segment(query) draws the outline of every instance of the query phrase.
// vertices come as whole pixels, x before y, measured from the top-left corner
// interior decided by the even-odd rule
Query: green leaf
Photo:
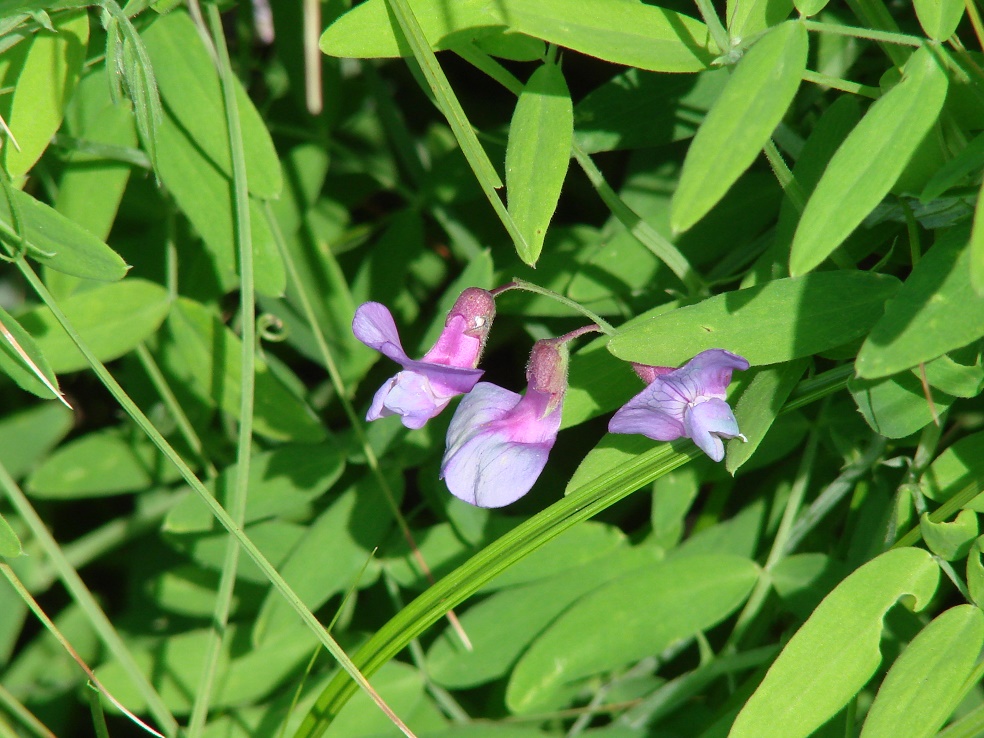
[[[32,496],[41,499],[70,499],[102,497],[138,491],[173,482],[180,478],[178,471],[162,457],[156,448],[147,440],[121,429],[113,428],[87,434],[61,447],[45,460],[29,478],[26,487]]]
[[[948,609],[933,620],[915,637],[891,667],[869,709],[860,738],[930,738],[935,735],[963,697],[966,682],[971,676],[984,641],[984,614],[976,606],[964,604]]]
[[[0,513],[0,557],[11,558],[16,558],[23,555],[23,549],[20,540],[10,525]]]
[[[656,565],[659,551],[649,546],[621,547],[567,572],[524,586],[508,588],[497,593],[468,609],[460,618],[462,627],[469,636],[474,649],[465,651],[454,629],[447,627],[430,648],[427,655],[427,672],[438,684],[453,689],[469,688],[505,676],[534,639],[559,615],[583,595],[622,575]]]
[[[673,196],[671,208],[671,224],[674,231],[686,231],[699,220],[720,200],[735,181],[755,160],[782,118],[798,90],[807,59],[808,37],[804,23],[797,21],[789,21],[773,29],[755,44],[742,58],[696,134],[685,159],[678,186]]]
[[[873,430],[889,438],[901,438],[912,434],[935,420],[938,414],[945,412],[953,401],[952,397],[941,392],[931,390],[932,406],[927,398],[920,380],[912,373],[904,372],[900,374],[876,380],[852,379],[848,382],[848,388],[866,421]]]
[[[142,36],[154,68],[161,96],[169,115],[204,154],[206,158],[228,178],[232,177],[230,144],[218,74],[191,19],[185,12],[177,11],[160,17],[143,32]],[[283,186],[280,163],[270,135],[260,115],[237,79],[235,89],[240,118],[249,192],[252,196],[262,199],[278,198]]]
[[[944,164],[931,178],[926,184],[920,196],[920,202],[927,203],[941,196],[946,190],[966,179],[984,166],[984,132],[976,136],[951,159]]]
[[[659,72],[696,72],[708,68],[717,51],[713,48],[705,25],[689,16],[660,7],[628,0],[542,0],[532,3],[527,0],[499,0],[491,5],[500,9],[508,25],[515,31],[618,64]]]
[[[629,460],[636,457],[644,451],[653,447],[654,442],[645,436],[607,433],[601,439],[581,461],[565,488],[565,495],[569,495],[580,488],[586,483],[619,468]]]
[[[968,555],[966,572],[967,586],[971,601],[980,608],[984,603],[984,565],[981,560],[981,551],[984,544],[984,537],[980,537],[972,546]]]
[[[918,263],[894,297],[888,301],[884,314],[875,325],[859,352],[856,364],[858,376],[872,379],[887,376],[931,360],[947,352],[965,345],[984,335],[984,297],[976,294],[970,284],[970,249],[967,245],[967,229],[956,228],[940,238]]]
[[[132,278],[118,283],[108,284],[73,294],[58,305],[84,341],[100,361],[106,362],[123,356],[155,333],[167,315],[171,306],[166,290],[158,284],[137,278]],[[89,364],[49,309],[42,305],[18,316],[22,326],[33,335],[39,350],[45,355],[55,373],[72,372],[87,368]]]
[[[945,354],[922,366],[928,383],[933,387],[956,397],[969,398],[976,397],[984,388],[984,370],[979,357],[976,364],[970,366],[956,362]]]
[[[816,15],[827,5],[830,0],[794,0],[797,10],[804,16],[808,17]]]
[[[249,490],[244,519],[245,525],[261,520],[303,511],[306,505],[329,490],[344,470],[345,461],[343,453],[334,443],[319,445],[286,445],[271,451],[254,455],[249,466]],[[198,497],[189,495],[168,513],[163,526],[165,533],[185,534],[219,530],[220,526]],[[228,490],[233,488],[239,467],[234,464],[223,470],[218,479],[207,485],[214,496],[225,504]]]
[[[913,5],[919,22],[927,36],[936,41],[943,42],[952,36],[956,31],[964,12],[965,6],[963,0],[913,0]]]
[[[394,30],[396,26],[389,13],[385,0],[367,0],[341,15],[322,34],[319,45],[323,53],[331,56],[349,58],[377,58],[410,56],[409,50],[401,45]],[[412,0],[412,10],[433,50],[447,49],[457,44],[493,34],[503,25],[496,4],[490,4],[484,0],[457,0],[452,4],[439,0]]]
[[[922,493],[936,502],[943,503],[972,484],[980,486],[984,483],[984,432],[977,432],[962,438],[944,450],[932,463],[920,480]]]
[[[885,301],[895,293],[899,283],[893,277],[869,272],[835,271],[778,280],[712,297],[697,304],[641,320],[629,320],[608,344],[610,352],[621,359],[653,365],[678,366],[708,348],[723,348],[743,356],[753,365],[779,363],[825,351],[863,336],[878,319]]]
[[[885,553],[853,572],[828,595],[784,648],[753,695],[748,699],[729,732],[728,738],[806,738],[842,708],[874,674],[881,660],[879,648],[885,613],[902,597],[914,601],[913,609],[926,607],[937,587],[939,570],[929,553],[920,549],[900,548]]]
[[[786,400],[803,375],[809,362],[805,358],[769,367],[757,371],[735,405],[734,412],[740,429],[748,442],[744,442],[739,438],[733,439],[727,443],[726,468],[732,475],[751,457],[771,427]]]
[[[22,223],[29,256],[47,267],[66,274],[93,280],[112,282],[122,279],[129,268],[119,255],[107,246],[104,242],[53,209],[20,190],[12,190],[12,199]],[[7,198],[0,195],[0,231],[9,247],[19,243],[17,231]]]
[[[729,34],[733,39],[749,38],[779,24],[787,18],[793,7],[793,0],[727,0],[726,7],[726,12]]]
[[[58,403],[45,403],[14,413],[7,413],[0,421],[0,462],[14,479],[18,479],[33,468],[42,459],[69,433],[74,423],[73,411]]]
[[[44,356],[31,335],[25,331],[17,321],[5,311],[0,308],[0,370],[9,376],[23,389],[45,399],[57,398],[58,380]],[[38,371],[46,379],[47,383],[38,376]]]
[[[20,147],[14,147],[5,136],[2,159],[8,175],[15,179],[27,173],[38,160],[61,125],[65,109],[76,87],[85,58],[89,33],[88,13],[83,11],[56,14],[53,21],[56,33],[40,30],[9,53],[12,57],[0,82],[0,86],[9,91],[0,97],[0,113]]]
[[[108,237],[113,224],[131,172],[131,165],[106,159],[94,161],[79,148],[67,154],[65,169],[60,178],[54,204],[56,210],[103,241]],[[131,149],[137,145],[137,137],[131,112],[126,104],[113,104],[108,92],[109,82],[106,66],[100,65],[82,79],[66,113],[65,126],[71,135],[86,142]]]
[[[241,340],[204,306],[187,299],[179,299],[175,304],[167,323],[174,353],[168,351],[167,368],[189,390],[206,403],[213,404],[238,419],[242,383]],[[323,427],[303,401],[290,392],[258,356],[255,370],[255,393],[254,426],[256,432],[271,439],[315,443],[325,440],[326,435]]]
[[[525,253],[518,254],[527,264],[534,265],[539,257],[546,231],[558,203],[570,160],[573,135],[573,108],[565,80],[559,66],[547,62],[535,71],[521,92],[510,124],[505,165],[508,210],[524,239]]]
[[[527,714],[552,704],[553,693],[582,678],[609,671],[651,655],[656,655],[677,640],[691,637],[721,621],[742,604],[759,578],[759,568],[753,561],[735,556],[688,556],[664,562],[625,575],[585,596],[558,617],[530,647],[513,670],[506,693],[506,703],[514,713]]]
[[[948,561],[954,561],[964,558],[970,550],[971,546],[977,538],[979,533],[977,514],[971,510],[963,509],[953,521],[936,523],[931,520],[928,513],[924,513],[920,518],[919,526],[923,539],[930,551]]]
[[[901,82],[876,101],[837,151],[805,207],[794,237],[790,259],[790,275],[801,275],[817,267],[844,241],[892,188],[939,114],[946,97],[948,85],[946,74],[930,47],[921,47],[907,62]]]

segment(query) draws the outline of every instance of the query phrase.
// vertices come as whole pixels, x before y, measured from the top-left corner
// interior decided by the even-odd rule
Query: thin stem
[[[378,459],[365,431],[362,420],[356,412],[350,400],[346,386],[319,324],[310,298],[269,203],[264,203],[264,209],[269,227],[283,259],[290,279],[295,287],[297,296],[330,378],[331,383],[354,432],[372,473],[395,520],[417,563],[432,585],[435,581],[431,569],[424,558],[396,501],[394,493],[380,466]],[[453,611],[449,609],[447,617],[468,651],[472,650],[471,642]]]
[[[517,289],[545,296],[563,304],[581,313],[594,322],[601,331],[610,336],[616,335],[617,331],[612,325],[596,314],[573,300],[548,289],[515,277],[512,281],[492,290],[491,293],[495,296],[509,290]]]
[[[219,523],[232,534],[264,575],[351,678],[405,735],[413,738],[413,734],[376,691],[346,653],[323,627],[314,614],[300,599],[276,569],[201,482],[180,456],[127,394],[79,335],[29,264],[20,258],[17,265],[25,279],[49,309],[55,319],[86,359],[91,369],[126,413],[173,465]],[[155,692],[152,710],[163,703]],[[37,526],[44,530],[42,521],[34,514]],[[176,730],[176,723],[169,713],[164,713],[169,717]],[[4,469],[0,476],[0,486],[6,473]],[[120,643],[125,656],[130,655]],[[5,478],[11,481],[8,473]],[[138,670],[137,676],[143,679]]]
[[[876,41],[905,46],[916,47],[922,46],[926,39],[901,33],[875,30],[871,29],[811,20],[804,20],[807,30]]]
[[[727,54],[731,48],[731,41],[730,36],[727,30],[721,22],[710,0],[695,0],[695,4],[715,43],[719,48],[721,54]]]
[[[144,674],[108,618],[76,571],[66,559],[61,549],[31,504],[2,463],[0,463],[0,484],[18,515],[23,519],[44,552],[51,561],[68,592],[84,613],[92,626],[111,654],[117,659],[131,681],[146,703],[149,711],[168,736],[176,736],[178,729],[177,722],[156,690]],[[32,599],[24,599],[30,607]]]
[[[236,477],[231,500],[230,515],[238,528],[244,525],[252,445],[254,402],[256,342],[255,329],[255,301],[251,226],[242,135],[232,70],[218,7],[209,3],[207,7],[211,29],[211,41],[223,95],[232,166],[235,228],[240,277],[241,350],[242,382],[237,449]],[[240,547],[231,535],[227,541],[211,624],[210,635],[188,729],[189,738],[198,738],[204,728],[227,627],[239,563]],[[208,38],[208,26],[201,26],[202,38]]]
[[[803,80],[811,83],[877,100],[881,95],[879,88],[835,77],[810,70],[805,70],[802,75]]]
[[[984,50],[984,25],[982,22],[981,17],[974,0],[965,0],[965,7],[979,45]]]
[[[764,147],[764,151],[771,167],[780,185],[793,204],[797,211],[801,213],[805,207],[806,197],[799,182],[795,179],[772,139],[770,138]]]

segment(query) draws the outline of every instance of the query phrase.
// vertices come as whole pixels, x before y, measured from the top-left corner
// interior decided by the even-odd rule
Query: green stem
[[[0,484],[15,510],[28,526],[41,548],[52,563],[69,594],[86,616],[93,629],[125,672],[130,681],[147,705],[148,710],[167,736],[175,736],[178,731],[178,724],[161,697],[144,674],[120,636],[77,572],[67,560],[63,552],[31,504],[2,463],[0,463]],[[33,600],[28,593],[26,602],[30,607]]]
[[[795,178],[770,137],[763,149],[771,167],[780,185],[793,204],[797,211],[801,213],[805,207],[806,196],[799,182]]]
[[[511,282],[491,291],[494,296],[513,289],[517,289],[541,295],[554,300],[579,312],[596,324],[601,331],[610,336],[616,335],[617,331],[612,325],[590,310],[573,300],[553,291],[530,282],[514,277]]]
[[[230,515],[238,528],[244,524],[248,490],[253,428],[256,342],[255,329],[255,301],[251,226],[244,151],[238,105],[235,95],[235,83],[218,8],[210,3],[208,9],[211,38],[222,90],[232,166],[234,217],[240,281],[241,349],[242,382],[238,432],[236,477],[231,496]],[[231,535],[227,541],[201,676],[197,688],[188,730],[189,738],[198,738],[204,729],[225,638],[239,564],[240,547]],[[203,37],[208,37],[208,27],[202,27]]]
[[[822,86],[843,91],[876,100],[881,96],[881,92],[879,88],[846,80],[810,70],[803,71],[802,80]]]
[[[897,32],[883,31],[818,21],[805,20],[807,30],[864,39],[911,47],[918,47],[924,44],[926,39]]]
[[[394,721],[405,735],[414,736],[379,695],[345,652],[323,627],[314,614],[300,599],[276,569],[201,482],[190,468],[128,395],[79,335],[29,264],[22,259],[16,262],[24,278],[51,311],[53,316],[85,358],[92,370],[125,412],[174,466],[219,523],[232,534],[264,575],[340,665],[390,719]],[[36,524],[43,529],[43,524],[35,514]],[[155,704],[163,705],[158,696]],[[172,716],[171,721],[176,726]]]
[[[713,5],[710,0],[694,0],[697,8],[709,31],[714,42],[719,48],[721,54],[727,54],[731,49],[731,41],[729,33],[720,20]]]

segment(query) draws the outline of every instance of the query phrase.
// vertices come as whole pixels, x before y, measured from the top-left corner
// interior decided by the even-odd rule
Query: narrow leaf
[[[678,366],[707,348],[723,348],[744,356],[753,365],[778,363],[825,351],[863,336],[878,319],[885,301],[895,293],[899,283],[894,278],[874,273],[851,271],[836,271],[783,279],[709,298],[695,305],[681,308],[653,317],[629,321],[609,343],[609,350],[620,359],[653,365]]]
[[[954,34],[962,18],[965,6],[964,0],[912,0],[919,21],[924,31],[931,39],[941,42],[945,41]]]
[[[712,208],[738,178],[754,161],[785,113],[798,89],[807,60],[808,38],[805,26],[799,21],[789,21],[772,30],[754,45],[743,57],[695,136],[683,165],[679,184],[674,194],[671,207],[671,225],[675,231],[686,231]]]
[[[918,263],[897,293],[886,305],[885,313],[874,326],[858,354],[856,365],[858,376],[871,379],[888,376],[936,358],[947,352],[964,346],[984,335],[984,297],[976,294],[970,283],[971,249],[967,244],[966,228],[956,228],[942,236]]]
[[[23,549],[20,541],[10,524],[0,514],[0,556],[7,558],[15,558],[23,555]]]
[[[102,362],[116,359],[132,350],[156,331],[167,315],[170,305],[166,289],[154,282],[132,278],[125,281],[77,293],[63,301],[60,306],[89,347]],[[46,356],[54,373],[64,373],[85,369],[90,366],[48,307],[38,307],[19,316],[21,324],[34,338],[40,351]]]
[[[9,376],[23,389],[45,399],[57,398],[64,400],[58,386],[58,380],[44,356],[31,336],[12,316],[0,308],[0,369]]]
[[[970,242],[970,282],[978,296],[984,298],[984,185],[981,186],[976,205]]]
[[[541,66],[530,78],[519,97],[510,126],[506,155],[506,182],[509,212],[524,238],[524,253],[519,254],[524,262],[533,266],[539,257],[546,231],[558,202],[570,160],[573,131],[573,108],[567,86],[560,68],[554,64],[548,63]]]
[[[903,596],[913,601],[914,610],[925,607],[938,586],[939,570],[929,553],[920,549],[900,548],[886,553],[862,566],[839,584],[821,603],[784,648],[758,688],[740,712],[729,734],[729,738],[806,738],[841,709],[873,675],[881,660],[880,645],[884,614]]]
[[[542,0],[534,3],[524,0],[500,0],[491,5],[501,8],[503,18],[513,30],[608,61],[647,70],[663,72],[696,72],[708,68],[718,51],[712,48],[706,26],[692,17],[664,8],[630,0]]]
[[[922,47],[911,57],[904,70],[902,81],[872,105],[868,112],[837,151],[807,204],[794,237],[790,262],[790,275],[799,275],[812,270],[831,254],[878,204],[896,182],[939,114],[945,99],[948,85],[946,74],[929,47]]]
[[[21,221],[29,257],[56,271],[88,279],[111,282],[122,279],[129,268],[120,256],[99,239],[52,208],[19,190],[8,190]],[[5,196],[0,196],[0,235],[9,243],[18,243],[18,235],[10,205]]]
[[[972,605],[960,605],[947,610],[937,617],[916,636],[889,670],[869,710],[860,738],[930,738],[937,733],[963,696],[966,679],[970,678],[984,642],[984,613]]]

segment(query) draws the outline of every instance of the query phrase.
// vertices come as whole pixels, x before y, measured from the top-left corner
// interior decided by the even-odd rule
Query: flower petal
[[[353,319],[352,330],[357,339],[369,347],[382,353],[389,358],[401,364],[409,359],[402,346],[397,328],[390,312],[384,305],[376,302],[366,302],[359,306]]]
[[[685,416],[686,435],[694,440],[695,444],[715,461],[721,461],[724,456],[724,447],[721,438],[734,438],[740,436],[737,422],[729,405],[722,399],[712,398],[704,402],[701,402],[687,409]]]
[[[470,392],[484,373],[484,370],[469,368],[462,368],[431,363],[404,358],[398,362],[403,366],[404,370],[425,376],[430,382],[436,395],[448,399],[452,397]]]
[[[481,431],[484,426],[503,417],[520,402],[522,396],[493,384],[481,381],[462,399],[450,423],[446,439],[447,443],[446,459],[475,435]]]
[[[422,361],[458,367],[475,367],[479,360],[484,344],[483,338],[468,333],[469,326],[465,316],[456,315],[449,318],[436,343],[423,357]]]
[[[464,444],[445,456],[441,474],[447,484],[449,491],[456,497],[479,507],[496,508],[510,504],[529,492],[544,468],[554,440],[536,444],[527,444],[510,441],[500,431],[485,429],[475,434]]]
[[[402,371],[383,384],[377,392],[369,409],[366,419],[370,421],[396,414],[400,416],[404,426],[411,429],[421,429],[429,419],[435,417],[447,406],[451,396],[440,397],[436,395],[432,386],[427,377],[411,371]]]
[[[641,434],[658,441],[670,441],[685,435],[684,421],[684,411],[691,398],[683,393],[679,385],[667,380],[670,375],[656,376],[653,382],[616,412],[609,424],[609,431],[615,433]]]
[[[710,349],[700,353],[675,372],[667,376],[667,379],[676,380],[686,385],[692,393],[691,401],[702,396],[714,396],[724,398],[734,370],[748,370],[749,362],[742,357],[722,349]]]

